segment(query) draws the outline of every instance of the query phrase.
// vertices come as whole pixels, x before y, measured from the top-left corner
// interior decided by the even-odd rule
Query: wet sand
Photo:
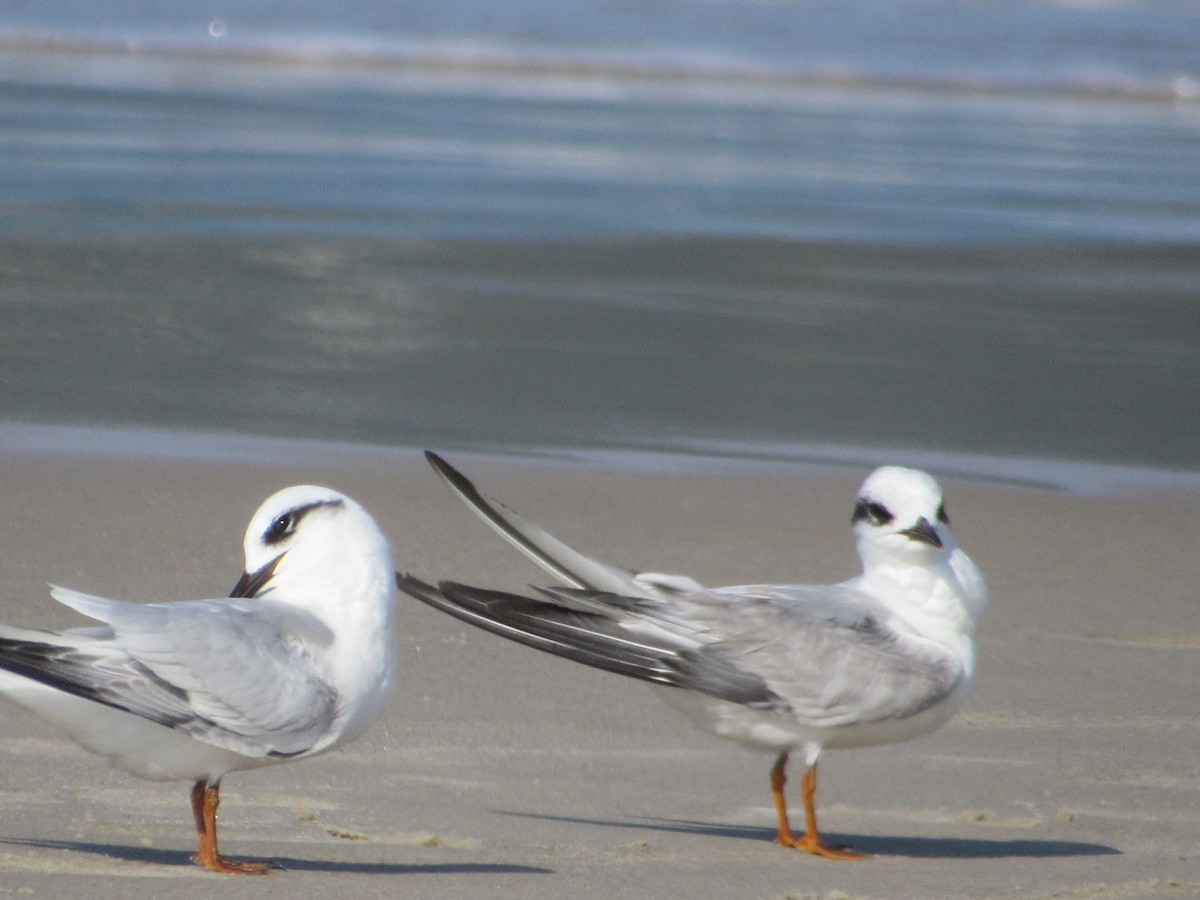
[[[739,443],[739,456],[767,449],[781,459],[812,460],[823,445],[998,455],[1193,469],[1200,435],[1200,318],[1194,309],[1200,251],[1194,244],[1024,242],[996,247],[905,246],[699,236],[578,242],[435,240],[98,239],[92,242],[1,240],[0,421],[119,424],[516,452],[544,446],[718,452],[717,445]]]
[[[284,869],[263,880],[214,876],[188,864],[194,845],[186,784],[148,783],[117,772],[11,704],[0,705],[0,892],[41,896],[240,896],[635,897],[1142,897],[1200,894],[1200,620],[1195,589],[1196,495],[1083,497],[1052,490],[942,478],[957,535],[988,577],[993,601],[980,633],[980,677],[963,713],[941,732],[906,744],[827,755],[818,798],[823,828],[835,839],[875,855],[864,863],[833,863],[776,847],[767,777],[770,757],[696,731],[642,685],[515,646],[402,598],[400,690],[381,724],[350,748],[310,761],[228,776],[223,789],[222,848],[227,855],[275,859]],[[175,459],[8,452],[0,453],[0,489],[3,495],[0,619],[26,625],[67,626],[80,621],[49,598],[46,581],[138,601],[225,595],[241,571],[241,532],[260,500],[286,483],[327,483],[363,501],[392,537],[400,566],[426,578],[451,577],[513,587],[544,577],[475,519],[412,452],[309,448],[297,458]],[[705,582],[841,580],[857,568],[848,526],[850,503],[866,469],[693,461],[654,472],[585,461],[521,460],[450,454],[484,488],[579,547],[616,563],[690,573]]]

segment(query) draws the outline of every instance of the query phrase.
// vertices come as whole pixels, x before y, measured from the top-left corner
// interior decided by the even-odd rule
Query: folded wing
[[[132,604],[55,588],[56,599],[107,626],[63,632],[41,632],[24,629],[0,628],[0,668],[56,689],[133,714],[223,748],[254,757],[299,755],[314,749],[338,710],[336,691],[320,677],[311,660],[332,642],[330,633],[314,617],[266,600],[199,601],[158,604]]]

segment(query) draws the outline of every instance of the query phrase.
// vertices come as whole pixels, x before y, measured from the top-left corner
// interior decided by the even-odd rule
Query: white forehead
[[[882,504],[894,514],[900,514],[907,510],[927,512],[936,511],[943,501],[942,492],[936,480],[927,473],[919,470],[890,466],[878,468],[862,485],[859,496]]]
[[[334,502],[345,499],[343,494],[328,488],[311,485],[295,485],[281,490],[264,501],[256,515],[266,516],[273,512],[277,515],[288,510],[316,503]]]
[[[327,488],[310,485],[297,485],[280,490],[264,501],[252,518],[247,530],[247,539],[259,538],[277,517],[290,511],[318,504],[346,503],[347,499],[342,494]]]

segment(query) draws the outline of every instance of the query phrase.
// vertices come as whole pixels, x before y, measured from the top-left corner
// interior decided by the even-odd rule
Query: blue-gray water
[[[292,4],[15,4],[0,11],[0,418],[33,422],[129,424],[452,447],[609,447],[804,455],[815,447],[898,448],[1197,469],[1200,373],[1200,12],[1195,3],[667,2],[650,6],[581,3]]]

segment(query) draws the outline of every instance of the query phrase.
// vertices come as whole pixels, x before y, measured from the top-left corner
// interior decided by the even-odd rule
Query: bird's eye
[[[290,510],[274,519],[264,536],[265,543],[269,545],[278,543],[293,534],[296,528],[297,516]]]
[[[852,517],[852,524],[861,521],[868,521],[877,526],[881,526],[890,523],[894,517],[886,507],[876,501],[869,501],[864,498],[859,498],[855,505]]]
[[[944,503],[939,506],[937,513],[937,520],[942,523],[949,525],[949,520]]]
[[[311,502],[305,505],[299,506],[279,515],[273,520],[263,536],[264,543],[268,545],[277,544],[290,537],[295,533],[301,520],[315,510],[323,508],[340,508],[344,505],[341,499],[328,499]]]

